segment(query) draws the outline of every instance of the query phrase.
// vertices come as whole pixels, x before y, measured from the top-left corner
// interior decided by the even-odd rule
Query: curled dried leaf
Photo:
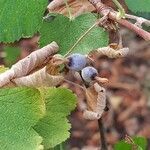
[[[57,8],[65,4],[64,0],[52,0],[54,1],[50,2],[51,3],[47,6],[48,10],[52,11]]]
[[[63,73],[60,73],[61,69],[60,69],[62,64],[63,65],[66,61],[66,59],[61,55],[58,54],[54,55],[46,65],[46,66],[39,70],[35,72],[34,73],[27,76],[15,79],[13,81],[17,86],[21,86],[38,87],[53,87],[58,85],[64,80]]]
[[[99,48],[89,54],[89,56],[92,56],[93,54],[97,56],[98,57],[102,56],[103,55],[104,55],[110,58],[115,58],[124,57],[128,54],[129,50],[129,48],[128,47],[122,48],[118,48],[118,45],[116,48],[116,45],[110,45],[106,47]]]
[[[102,87],[97,83],[96,83],[90,87],[86,89],[86,94],[87,104],[87,108],[83,113],[84,118],[87,119],[91,120],[100,119],[103,113],[106,106],[106,93],[104,88]]]
[[[62,82],[64,78],[62,77],[64,76],[58,75],[52,75],[47,73],[46,71],[46,67],[43,68],[30,75],[23,77],[14,79],[13,82],[15,82],[16,85],[19,86],[37,87],[47,87],[56,86]]]
[[[55,54],[57,55],[54,55],[47,65],[46,68],[46,70],[49,74],[54,75],[59,75],[60,73],[63,69],[66,63],[68,63],[69,60],[68,59],[63,57],[63,56],[59,54]]]
[[[70,8],[71,8],[71,12],[74,17],[78,16],[83,13],[85,12],[94,11],[95,9],[90,3],[89,1],[85,0],[67,0],[68,3]],[[53,0],[47,7],[49,11],[49,12],[53,12],[63,14],[67,16],[68,15],[68,11],[65,5],[65,1],[63,0]]]
[[[1,74],[0,75],[0,87],[1,87],[7,84],[13,79],[25,76],[28,74],[38,66],[44,63],[44,61],[48,59],[50,55],[51,55],[57,52],[59,47],[58,46],[56,42],[53,42],[48,45],[38,50],[33,52],[28,56],[18,62],[14,65],[7,71]]]
[[[100,118],[99,114],[95,112],[91,111],[85,110],[83,114],[83,117],[86,119],[91,120],[95,120]]]

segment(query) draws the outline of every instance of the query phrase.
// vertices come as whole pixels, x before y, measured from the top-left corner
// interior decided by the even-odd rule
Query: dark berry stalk
[[[101,117],[98,121],[99,129],[100,134],[101,146],[101,150],[108,150],[105,136],[105,130],[102,119]]]

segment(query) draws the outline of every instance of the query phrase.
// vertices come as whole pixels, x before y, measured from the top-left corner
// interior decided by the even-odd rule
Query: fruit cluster
[[[108,79],[99,77],[98,75],[98,71],[93,67],[92,66],[88,66],[88,59],[90,60],[92,59],[90,59],[84,55],[80,54],[73,54],[69,56],[66,61],[67,62],[67,66],[70,70],[77,71],[80,73],[82,79],[85,83],[86,87],[85,94],[86,92],[86,97],[87,107],[83,108],[83,117],[86,119],[91,120],[100,119],[104,111],[106,111],[106,108],[108,108],[106,104],[106,96],[105,89],[98,84],[99,83],[104,83],[108,81]],[[95,83],[89,84],[93,81],[97,81]],[[94,90],[95,92],[92,91]],[[96,92],[97,94],[94,93]]]
[[[98,80],[99,82],[103,82],[103,83],[108,81],[106,78],[102,78],[98,77],[98,72],[95,68],[91,66],[87,66],[87,57],[84,55],[76,53],[77,54],[73,54],[71,55],[67,58],[68,60],[67,67],[71,70],[72,70],[76,71],[81,72],[81,76],[84,81],[88,83],[92,82],[90,81]]]

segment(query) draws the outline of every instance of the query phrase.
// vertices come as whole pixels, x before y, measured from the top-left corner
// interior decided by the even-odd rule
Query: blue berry
[[[82,68],[81,74],[83,79],[87,82],[91,82],[98,74],[98,71],[93,67],[89,66],[87,68],[86,66],[83,70]]]
[[[68,68],[75,71],[79,71],[83,69],[86,65],[87,61],[86,56],[85,56],[81,54],[72,54],[72,55],[68,57],[69,61],[68,66]]]

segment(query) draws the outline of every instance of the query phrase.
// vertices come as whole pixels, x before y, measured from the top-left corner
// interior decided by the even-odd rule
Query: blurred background
[[[100,77],[105,77],[109,79],[109,83],[105,87],[107,90],[107,95],[109,111],[104,113],[103,117],[103,121],[105,128],[105,133],[106,139],[110,150],[113,146],[118,140],[125,138],[125,135],[134,136],[142,136],[147,138],[149,142],[149,149],[150,147],[150,42],[145,41],[134,33],[126,29],[121,27],[120,30],[123,40],[123,46],[129,47],[130,51],[128,56],[124,58],[114,59],[110,59],[106,57],[100,57],[94,65],[99,71]],[[100,137],[98,123],[97,121],[89,121],[84,119],[81,111],[78,106],[75,111],[73,111],[69,119],[72,125],[71,134],[71,138],[67,141],[66,148],[72,150],[98,150],[100,144]],[[38,34],[33,37],[26,39],[22,39],[18,42],[11,44],[5,45],[1,43],[0,46],[0,65],[4,65],[9,68],[14,63],[23,58],[38,48],[39,35]],[[78,105],[84,104],[85,100],[85,96],[82,90],[78,88],[67,83],[63,83],[61,86],[69,88],[73,90],[77,94],[78,98]],[[110,42],[117,42],[116,33],[111,32],[110,35]],[[67,77],[74,82],[81,84],[81,81],[74,78],[71,75]],[[106,0],[105,2],[113,8],[114,6],[110,1]],[[127,12],[127,8],[124,4],[124,1],[121,1]],[[149,14],[145,14],[145,17],[149,18],[150,16]]]

